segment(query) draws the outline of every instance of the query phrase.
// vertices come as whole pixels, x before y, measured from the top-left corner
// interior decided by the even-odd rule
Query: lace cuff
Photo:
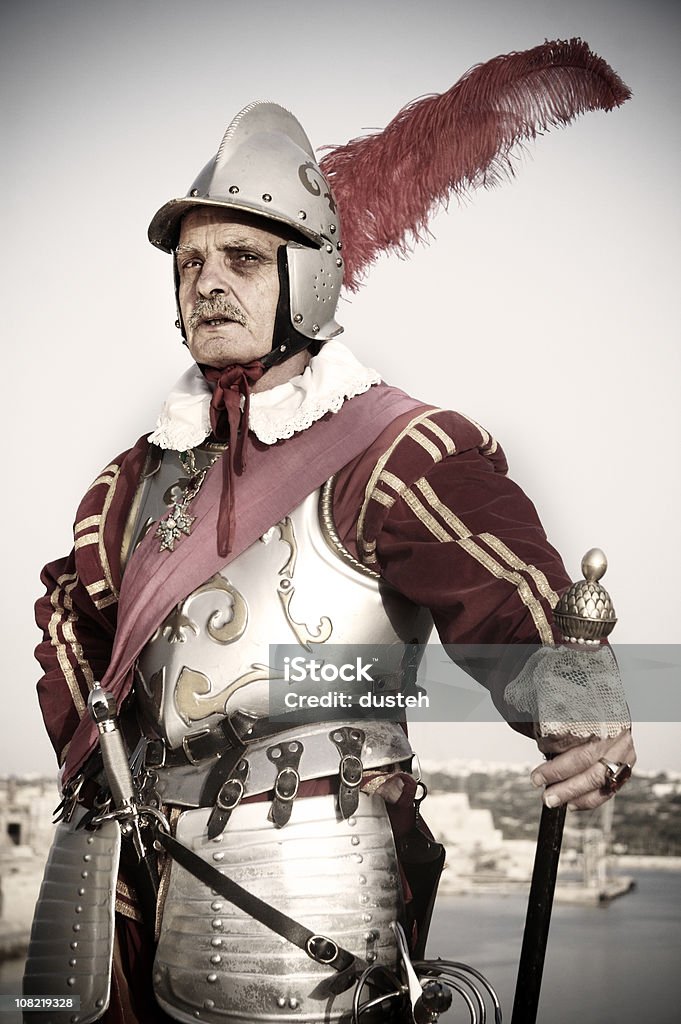
[[[569,647],[542,647],[529,658],[520,673],[505,689],[504,696],[505,701],[519,711],[529,714],[537,725],[540,737],[570,735],[585,738],[596,736],[600,738],[615,737],[632,725],[618,667],[612,649],[606,644],[596,648],[576,649]]]

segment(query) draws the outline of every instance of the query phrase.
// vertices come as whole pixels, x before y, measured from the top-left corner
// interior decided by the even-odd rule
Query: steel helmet
[[[290,228],[296,237],[281,248],[280,279],[288,323],[283,325],[287,337],[284,341],[276,325],[272,357],[265,362],[271,365],[316,342],[326,341],[343,331],[334,318],[343,277],[342,247],[339,216],[331,189],[318,164],[311,145],[301,125],[291,113],[275,103],[255,102],[244,108],[229,124],[216,154],[201,171],[184,198],[170,200],[154,215],[147,234],[153,245],[171,254],[177,245],[182,217],[191,209],[204,206],[224,208],[251,214]],[[282,303],[280,297],[279,322]]]

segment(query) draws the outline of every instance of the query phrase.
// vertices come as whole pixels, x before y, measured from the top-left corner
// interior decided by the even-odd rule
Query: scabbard
[[[566,805],[555,808],[542,807],[535,857],[517,979],[511,1024],[535,1024],[537,1014],[559,859],[566,812]]]

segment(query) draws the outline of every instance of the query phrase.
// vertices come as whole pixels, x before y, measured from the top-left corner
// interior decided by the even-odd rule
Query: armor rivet
[[[359,902],[362,904],[366,904],[369,902],[369,898],[368,894],[361,894],[359,898]]]
[[[239,190],[239,187],[235,185],[231,185],[229,188],[229,193],[232,194],[238,194]]]
[[[76,983],[76,978],[72,976],[72,977],[67,978],[67,985],[71,986],[71,987],[75,985]]]
[[[193,197],[197,197],[199,194],[199,190],[196,188],[192,188],[190,194]]]
[[[90,854],[86,854],[84,855],[83,856],[83,860],[84,862],[88,862],[92,859]]]
[[[336,742],[341,742],[343,738],[341,733],[336,731],[333,735],[333,740]]]
[[[356,817],[352,816],[347,819],[347,823],[349,827],[355,827],[357,823],[357,821]]]
[[[281,996],[277,998],[277,1006],[281,1007],[282,1008],[286,1006],[286,1001],[285,997]]]
[[[93,836],[89,836],[87,839],[87,844],[91,845],[94,841],[94,837]]]
[[[355,835],[351,837],[351,844],[354,845],[359,845],[360,841],[360,838]]]
[[[327,245],[326,248],[327,253],[331,253],[333,252],[333,248],[331,245]]]
[[[86,890],[86,889],[82,887],[78,889],[78,895],[82,896],[83,895],[85,894]]]
[[[290,997],[288,1004],[291,1009],[296,1009],[298,1006],[298,999],[294,997]]]
[[[365,933],[364,937],[365,941],[370,942],[375,938],[374,933],[373,931],[369,931]]]
[[[223,922],[220,918],[215,918],[211,923],[213,930],[223,930]]]
[[[221,963],[222,959],[220,954],[213,954],[210,958],[210,962],[217,965],[217,964]]]
[[[320,328],[321,327],[317,324],[313,324],[312,327],[312,332],[315,334],[319,332]]]
[[[287,347],[286,344],[282,344],[279,348],[279,351],[282,352],[282,353],[287,351]]]
[[[211,973],[206,976],[206,978],[207,982],[212,983],[213,983],[217,982],[218,976],[216,973]]]
[[[366,876],[362,874],[361,873],[358,877],[359,884],[364,885],[362,884],[366,884],[367,880]]]
[[[353,857],[354,861],[359,864],[363,862],[363,856],[360,854],[354,854]]]
[[[76,1024],[80,1021],[80,1017],[77,1015],[73,1015],[70,1019],[70,1024]]]
[[[214,911],[218,912],[222,910],[223,908],[223,903],[219,901],[215,900],[211,905],[211,909]]]
[[[209,999],[204,1001],[204,1008],[209,1010],[214,1008],[216,1003],[212,1000]]]
[[[224,858],[224,851],[220,851],[213,854],[213,859],[216,861],[222,861]]]
[[[280,748],[276,747],[270,751],[272,758],[277,759],[281,756],[281,752]],[[281,584],[289,583],[285,579]]]
[[[104,1007],[105,1000],[101,997],[96,1000],[95,1006],[96,1005],[100,1009],[103,1005]]]
[[[75,940],[70,943],[70,948],[75,951],[78,947],[78,941]]]
[[[363,912],[362,917],[363,922],[368,923],[372,920],[372,915],[369,913],[364,913]]]
[[[289,743],[288,748],[289,752],[294,753],[298,752],[298,743],[296,742],[293,742]]]
[[[294,323],[299,324],[303,322],[303,315],[299,313],[298,313],[293,316]]]
[[[331,234],[335,234],[336,230],[336,226],[335,224],[331,224],[330,227],[330,232]]]
[[[342,267],[343,262],[341,258],[337,258],[336,261],[336,266],[340,268],[341,267]]]
[[[81,929],[81,925],[79,924],[75,924],[72,926],[72,930],[75,932],[79,932]]]
[[[71,958],[69,961],[69,966],[75,967],[77,964],[77,959],[75,958]]]
[[[266,193],[262,195],[262,198],[264,202],[270,202],[272,201],[272,197],[270,194]]]
[[[304,220],[306,219],[306,212],[302,210],[298,213],[299,219]]]
[[[341,251],[342,249],[342,242],[340,241],[338,241],[336,247],[338,251]]]
[[[223,942],[223,941],[221,937],[213,937],[211,940],[211,945],[214,947],[218,947],[222,946]]]
[[[377,954],[375,951],[371,951],[367,954],[366,958],[368,962],[374,962],[377,958]]]
[[[83,908],[82,905],[76,905],[75,910],[76,913],[78,914],[82,913]]]

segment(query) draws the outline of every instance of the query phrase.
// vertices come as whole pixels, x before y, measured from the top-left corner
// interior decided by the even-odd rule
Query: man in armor
[[[270,712],[270,687],[282,674],[273,664],[272,644],[322,664],[345,664],[354,650],[372,645],[372,687],[398,694],[434,624],[444,645],[499,644],[512,651],[491,667],[471,669],[505,715],[555,757],[533,773],[546,804],[593,808],[610,797],[606,763],[630,767],[636,760],[614,663],[606,647],[573,650],[554,623],[553,609],[570,581],[529,500],[507,476],[504,452],[486,430],[463,415],[427,406],[386,385],[338,340],[338,293],[398,232],[363,256],[340,162],[320,166],[299,122],[275,103],[254,103],[233,118],[216,153],[183,197],[166,203],[151,220],[149,239],[173,258],[179,327],[194,363],[170,393],[153,433],[110,462],[89,488],[77,512],[72,553],[43,570],[46,595],[38,604],[41,708],[64,775],[63,820],[37,910],[27,970],[27,991],[40,991],[46,976],[52,991],[80,992],[83,1021],[350,1021],[354,982],[371,964],[394,970],[404,935],[412,953],[422,954],[442,852],[420,820],[411,746],[402,722],[347,713],[288,721]],[[572,723],[546,731],[531,695],[546,678],[568,682],[576,660],[610,692],[619,712],[601,726],[577,686]],[[543,70],[575,63],[546,45]],[[123,763],[111,754],[112,733],[125,738]],[[395,674],[395,650],[408,668]],[[115,935],[110,921],[115,873]]]

